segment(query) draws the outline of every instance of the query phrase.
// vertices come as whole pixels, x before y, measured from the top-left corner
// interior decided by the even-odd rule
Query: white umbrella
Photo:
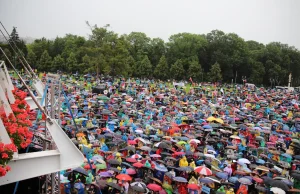
[[[269,190],[271,191],[275,194],[285,194],[286,192],[280,188],[274,187],[273,187]]]
[[[244,158],[240,158],[238,161],[238,163],[247,164],[251,164],[251,163],[248,159]]]

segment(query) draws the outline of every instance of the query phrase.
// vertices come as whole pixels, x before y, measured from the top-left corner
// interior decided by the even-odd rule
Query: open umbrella
[[[276,187],[281,189],[285,191],[288,191],[289,189],[288,185],[285,183],[279,180],[275,180],[273,181],[269,184],[273,187]]]
[[[108,186],[118,190],[121,191],[122,189],[118,184],[111,182],[107,183]]]
[[[243,177],[237,180],[242,184],[249,185],[253,184],[252,183],[251,180],[250,180],[246,178]]]
[[[283,189],[275,187],[273,187],[269,190],[271,191],[275,194],[285,194],[286,193]]]
[[[200,174],[210,176],[208,175],[212,175],[212,171],[210,169],[203,165],[204,166],[196,167],[194,170],[194,171],[199,173]]]
[[[81,174],[85,176],[88,176],[88,174],[86,170],[80,167],[73,169],[73,171]]]
[[[126,174],[120,174],[116,176],[117,179],[125,181],[131,181],[132,179],[133,178]]]
[[[162,190],[162,187],[159,185],[151,183],[152,184],[148,184],[147,187],[148,188],[153,191],[156,191],[157,192]]]
[[[174,177],[173,180],[179,182],[185,183],[188,182],[187,179],[186,179],[183,177]]]

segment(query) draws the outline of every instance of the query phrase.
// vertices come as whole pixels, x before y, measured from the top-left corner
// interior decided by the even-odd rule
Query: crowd
[[[74,76],[63,76],[64,89],[67,95],[69,103],[62,103],[61,112],[58,118],[64,130],[85,156],[85,160],[81,167],[62,171],[60,175],[61,191],[66,194],[75,193],[81,194],[88,193],[160,193],[177,193],[181,194],[220,193],[228,194],[267,193],[279,194],[300,192],[300,143],[299,139],[300,121],[299,99],[296,93],[287,91],[253,87],[249,85],[191,84],[175,84],[168,82],[135,79],[105,78],[96,81],[92,76],[77,80]]]

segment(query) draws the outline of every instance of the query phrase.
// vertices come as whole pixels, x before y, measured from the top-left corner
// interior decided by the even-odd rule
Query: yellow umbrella
[[[209,122],[216,121],[216,118],[211,116],[212,117],[207,118],[208,123]]]
[[[224,124],[224,122],[221,118],[217,118],[216,120],[215,118],[215,121],[221,124]]]

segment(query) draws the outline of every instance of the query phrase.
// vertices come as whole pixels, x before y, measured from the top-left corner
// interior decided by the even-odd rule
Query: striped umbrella
[[[204,166],[202,166],[195,168],[195,170],[194,171],[199,173],[200,174],[208,176],[212,175],[212,171],[210,169],[203,165]]]

